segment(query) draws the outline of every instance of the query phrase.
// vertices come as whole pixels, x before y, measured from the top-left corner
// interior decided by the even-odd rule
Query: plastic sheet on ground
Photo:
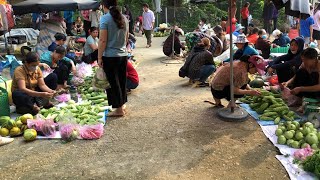
[[[307,172],[306,172],[300,168],[297,164],[293,164],[293,162],[294,158],[291,156],[287,156],[289,157],[282,155],[276,155],[276,157],[281,163],[284,167],[289,175],[290,179],[293,180],[313,180],[317,178],[312,174]]]
[[[249,106],[249,104],[245,104],[243,103],[239,105],[244,109],[257,121],[259,125],[264,126],[276,125],[274,123],[274,121],[263,121],[259,120],[259,115],[256,111],[252,110]],[[295,121],[300,121],[300,119],[295,119]],[[285,122],[283,121],[286,121],[282,119],[281,121]]]
[[[277,125],[273,125],[267,126],[260,125],[262,129],[263,132],[266,136],[274,145],[275,146],[279,149],[280,153],[284,155],[293,155],[293,154],[297,149],[292,148],[286,145],[281,145],[277,143],[277,137],[275,133],[276,130],[278,126]]]

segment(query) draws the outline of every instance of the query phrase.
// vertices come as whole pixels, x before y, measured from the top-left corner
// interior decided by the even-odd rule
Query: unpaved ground
[[[266,139],[257,123],[251,117],[248,121],[241,123],[230,123],[219,120],[216,115],[216,110],[202,101],[212,98],[209,88],[193,88],[187,85],[187,79],[179,78],[177,74],[181,64],[172,64],[166,65],[160,62],[163,58],[161,43],[164,38],[154,38],[153,48],[147,49],[143,48],[146,39],[140,39],[135,54],[140,63],[137,69],[140,75],[141,85],[129,97],[128,108],[128,116],[116,119],[109,119],[102,139],[93,141],[78,140],[64,145],[58,140],[39,140],[28,143],[23,142],[22,138],[18,138],[11,144],[0,147],[0,179],[24,179],[28,180],[41,179],[155,179],[193,179],[197,180],[216,179],[288,179],[287,174],[275,156],[278,152],[274,146]]]

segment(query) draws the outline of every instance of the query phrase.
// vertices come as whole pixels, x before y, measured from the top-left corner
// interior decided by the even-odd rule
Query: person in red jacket
[[[248,2],[246,2],[241,10],[241,14],[242,20],[241,24],[243,24],[245,28],[244,32],[245,34],[246,35],[247,35],[248,25],[249,21],[248,23],[248,18],[250,14],[249,13],[249,9],[250,3]]]
[[[130,92],[132,88],[133,89],[137,88],[137,87],[139,84],[139,79],[138,74],[134,67],[133,66],[130,61],[128,61],[127,66],[127,70],[126,74],[127,78],[127,91]]]

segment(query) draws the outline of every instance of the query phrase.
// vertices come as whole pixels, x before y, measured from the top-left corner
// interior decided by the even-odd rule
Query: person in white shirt
[[[151,39],[151,35],[154,27],[155,19],[154,13],[149,9],[149,5],[145,3],[144,5],[143,3],[143,18],[142,27],[144,31],[145,35],[147,39],[147,44],[146,48],[152,47],[151,46],[152,41]]]
[[[206,23],[206,19],[205,18],[201,18],[201,19],[198,26],[199,30],[203,33],[206,33],[208,29],[208,25]]]

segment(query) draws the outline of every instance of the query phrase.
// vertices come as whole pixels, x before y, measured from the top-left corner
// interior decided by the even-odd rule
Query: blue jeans
[[[135,83],[131,81],[131,80],[127,78],[127,89],[132,90],[130,89],[135,89],[138,85],[138,83]]]
[[[200,72],[199,81],[204,82],[205,82],[210,75],[214,72],[215,72],[216,69],[214,65],[203,65],[200,70]]]

